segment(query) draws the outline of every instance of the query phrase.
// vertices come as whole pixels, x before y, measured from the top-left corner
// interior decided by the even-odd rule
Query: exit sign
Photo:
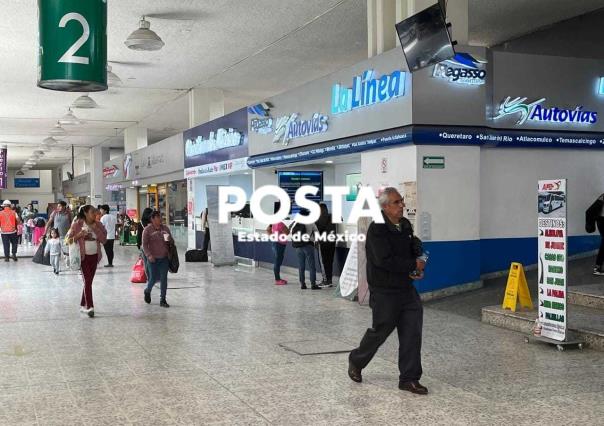
[[[443,156],[424,156],[423,159],[423,168],[426,169],[444,169],[445,167],[445,157]]]

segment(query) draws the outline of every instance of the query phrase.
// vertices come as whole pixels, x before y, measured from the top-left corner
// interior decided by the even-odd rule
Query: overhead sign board
[[[38,0],[39,36],[39,51],[38,86],[43,88],[62,91],[89,92],[107,90],[107,0]]]
[[[248,146],[248,120],[247,109],[243,108],[232,113],[190,129],[183,133],[184,145],[184,166],[185,170],[211,164],[227,162],[236,159],[245,158],[249,155]]]
[[[286,148],[295,149],[302,147],[410,125],[412,120],[411,79],[408,72],[401,69],[402,61],[400,51],[393,50],[300,86],[280,95],[267,99],[261,104],[249,108],[250,150],[250,157],[280,151]]]
[[[6,189],[8,185],[8,176],[7,153],[7,148],[0,148],[0,189]]]

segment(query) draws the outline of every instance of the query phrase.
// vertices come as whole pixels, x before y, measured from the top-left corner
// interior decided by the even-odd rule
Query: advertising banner
[[[542,328],[541,336],[564,342],[566,337],[567,319],[567,198],[567,179],[557,179],[555,180],[538,180],[538,255],[539,259],[538,268],[538,298],[539,302],[538,319]]]
[[[8,182],[8,177],[7,154],[7,148],[0,148],[0,189],[7,189]]]
[[[44,88],[53,90],[89,92],[107,90],[107,0],[38,0],[39,30],[39,51],[38,86]]]
[[[198,175],[211,174],[213,168],[207,168],[199,167],[216,163],[230,163],[234,160],[248,157],[248,117],[247,110],[245,108],[185,131],[183,135],[184,141],[184,166],[187,171],[192,168],[199,168]]]

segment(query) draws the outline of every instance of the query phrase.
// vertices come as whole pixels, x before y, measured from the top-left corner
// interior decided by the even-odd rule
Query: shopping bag
[[[139,258],[132,268],[131,277],[130,281],[133,283],[145,283],[147,282],[147,278],[145,272],[144,262],[142,258]]]
[[[77,242],[75,243],[69,244],[69,258],[68,263],[69,269],[75,271],[79,271],[81,267],[81,257],[79,244]]]
[[[46,238],[43,238],[37,250],[32,259],[33,262],[37,264],[49,266],[51,265],[50,260],[50,254],[45,255],[44,250],[45,252],[46,242]]]

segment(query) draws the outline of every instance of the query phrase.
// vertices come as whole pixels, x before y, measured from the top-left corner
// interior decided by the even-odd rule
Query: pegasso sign
[[[332,90],[332,101],[331,110],[332,114],[338,114],[348,112],[355,109],[380,103],[384,103],[405,94],[405,81],[406,73],[402,71],[396,70],[390,74],[387,74],[377,78],[374,70],[367,70],[360,75],[353,77],[352,87],[345,87],[340,84],[333,85]]]

